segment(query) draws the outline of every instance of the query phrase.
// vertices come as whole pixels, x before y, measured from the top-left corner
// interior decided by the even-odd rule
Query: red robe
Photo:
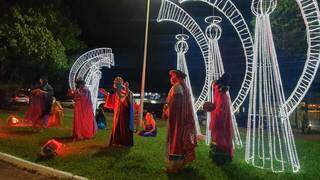
[[[192,102],[190,94],[186,85],[183,81],[182,83],[178,83],[172,86],[167,98],[168,106],[168,120],[167,143],[167,149],[168,157],[170,161],[182,161],[186,163],[193,161],[195,158],[195,147],[197,143],[194,116],[192,108]]]
[[[48,93],[40,90],[33,90],[32,93],[31,98],[31,102],[29,107],[25,115],[25,120],[29,121],[33,126],[35,128],[39,128],[44,126],[43,117],[45,106],[45,97],[47,94]]]
[[[226,91],[223,91],[219,90],[219,86],[216,84],[213,85],[214,99],[214,109],[211,113],[211,120],[210,127],[212,140],[216,143],[217,147],[222,150],[226,153],[233,157],[234,151],[233,152],[232,135],[232,118],[230,106],[230,101]]]
[[[96,132],[96,128],[92,106],[91,95],[89,90],[85,87],[85,88],[78,89],[75,91],[74,98],[75,103],[74,110],[73,134],[73,137],[77,139],[88,139],[93,138]]]
[[[112,130],[109,143],[110,146],[115,145],[129,146],[133,146],[133,133],[130,129],[130,100],[129,96],[128,96],[121,98],[115,93],[111,95],[107,95],[106,100],[105,106],[104,107],[111,109],[113,109],[114,113],[113,123],[112,128]]]
[[[57,127],[61,126],[63,115],[63,109],[60,103],[56,101],[56,102],[53,103],[52,107],[51,114],[48,121],[47,127]]]

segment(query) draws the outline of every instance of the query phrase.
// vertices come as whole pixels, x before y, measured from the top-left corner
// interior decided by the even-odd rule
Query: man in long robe
[[[77,140],[88,139],[89,139],[93,138],[96,133],[97,127],[95,123],[95,122],[92,103],[90,90],[86,87],[85,86],[85,82],[82,80],[77,80],[77,88],[74,92],[74,102],[75,100],[74,111],[73,132],[73,138]]]
[[[115,93],[111,94],[105,92],[106,98],[105,107],[114,110],[114,115],[111,135],[110,137],[109,146],[122,146],[129,147],[133,146],[133,125],[134,113],[131,108],[133,108],[133,104],[132,95],[128,88],[128,83],[124,83],[123,79],[120,77],[116,77],[114,81],[114,85]]]
[[[52,107],[53,101],[54,91],[53,87],[49,84],[47,76],[43,76],[39,79],[40,85],[41,83],[40,89],[45,92],[47,93],[44,100],[44,107],[43,111],[42,118],[44,122],[44,125],[47,126],[48,124],[49,118],[52,111]]]
[[[170,79],[172,86],[167,97],[168,109],[167,115],[168,113],[167,148],[167,156],[169,164],[166,171],[175,173],[180,171],[185,165],[191,162],[195,159],[195,148],[197,144],[195,125],[194,116],[192,109],[192,102],[190,94],[185,82],[186,75],[182,72],[177,70],[170,71]]]
[[[213,97],[214,102],[209,102],[205,103],[207,111],[211,112],[211,120],[210,124],[211,136],[212,142],[210,155],[213,160],[216,164],[221,165],[231,161],[233,157],[234,153],[233,145],[232,140],[232,118],[230,100],[227,94],[229,87],[229,83],[231,76],[228,74],[223,74],[221,78],[217,81],[212,84],[213,92]]]

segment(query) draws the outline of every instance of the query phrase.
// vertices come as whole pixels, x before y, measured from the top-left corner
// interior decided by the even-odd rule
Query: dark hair
[[[44,83],[47,83],[48,81],[48,76],[41,76],[40,79],[42,79]]]
[[[76,88],[80,88],[81,86],[85,86],[85,81],[83,79],[79,78],[80,79],[77,79],[75,83],[76,83]]]
[[[231,76],[229,73],[224,73],[219,79],[218,81],[217,79],[217,84],[224,86],[230,86]]]
[[[48,80],[48,76],[41,76],[40,78],[44,80]]]
[[[176,74],[179,78],[184,79],[185,79],[187,75],[183,72],[179,70],[170,70],[169,73],[169,75]]]

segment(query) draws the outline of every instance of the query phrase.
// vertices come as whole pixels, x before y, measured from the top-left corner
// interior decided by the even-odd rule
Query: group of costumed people
[[[185,81],[186,75],[182,72],[178,70],[173,70],[169,73],[172,86],[167,97],[167,103],[165,107],[163,116],[168,119],[166,144],[167,160],[168,162],[167,171],[173,173],[181,171],[185,165],[195,160],[195,148],[199,139],[195,127],[195,119],[193,111],[193,105],[190,93]],[[211,113],[211,121],[210,126],[212,141],[211,149],[210,153],[216,163],[220,165],[231,161],[233,157],[232,130],[230,100],[227,94],[231,76],[225,73],[219,80],[213,82],[212,86],[214,97],[214,101],[204,103],[204,110]],[[109,146],[118,147],[129,147],[133,146],[133,142],[135,111],[139,107],[134,104],[131,91],[129,89],[129,84],[120,77],[116,77],[113,86],[115,92],[111,94],[103,90],[101,92],[105,94],[106,100],[103,108],[112,109],[114,113],[112,128],[109,142]],[[79,139],[86,138],[92,138],[97,130],[94,124],[92,109],[92,103],[90,99],[90,91],[84,85],[84,81],[76,81],[82,85],[75,91],[75,99],[76,103],[75,107],[74,124],[74,137]],[[138,132],[139,135],[147,137],[155,137],[157,134],[157,126],[151,113],[147,113],[145,120],[141,124],[143,130]],[[76,100],[81,98],[76,96],[83,96],[83,100]],[[87,122],[87,126],[82,124]]]
[[[166,149],[168,166],[167,171],[171,173],[180,172],[184,166],[195,160],[196,156],[195,149],[197,145],[197,141],[203,138],[197,134],[195,126],[195,119],[193,109],[193,104],[189,88],[186,84],[186,74],[178,70],[171,70],[169,74],[172,87],[169,92],[167,98],[167,103],[163,109],[163,117],[168,118],[167,128]],[[212,83],[213,95],[213,102],[205,102],[203,109],[211,114],[211,121],[210,126],[212,143],[210,154],[214,161],[219,165],[232,161],[233,155],[232,132],[232,124],[230,104],[230,100],[227,94],[229,87],[231,75],[225,73],[220,79]],[[120,77],[116,77],[113,83],[114,93],[110,93],[100,89],[100,92],[105,95],[105,103],[102,108],[113,110],[114,115],[109,142],[109,146],[114,147],[132,147],[134,144],[133,140],[135,121],[138,113],[136,113],[140,106],[136,104],[133,99],[133,94],[129,89],[129,84]],[[78,140],[89,139],[93,138],[97,131],[98,126],[94,116],[90,90],[86,86],[84,80],[78,79],[76,82],[76,88],[70,91],[74,99],[73,139]],[[140,124],[144,130],[136,132],[138,135],[146,137],[155,137],[157,134],[157,129],[155,121],[151,113],[147,113],[144,120]],[[43,88],[34,92],[34,96],[45,99],[45,101],[40,101],[45,109],[49,106],[49,100],[52,102],[53,90],[51,86],[46,82],[44,82]],[[48,110],[44,110],[36,109],[39,107],[34,107],[32,111],[39,111],[38,117],[29,117],[27,112],[26,117],[36,119],[43,119],[40,124],[47,124]],[[35,97],[30,105],[35,106],[40,103]]]
[[[61,105],[54,97],[54,91],[53,87],[49,84],[47,76],[42,76],[39,81],[40,85],[35,88],[31,91],[30,105],[26,113],[25,114],[24,120],[33,127],[33,130],[38,131],[42,130],[44,128],[60,126],[62,122],[63,113],[63,109]]]

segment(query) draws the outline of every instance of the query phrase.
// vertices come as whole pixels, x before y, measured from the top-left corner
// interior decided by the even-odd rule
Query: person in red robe
[[[170,74],[170,79],[172,86],[169,92],[167,99],[168,106],[167,113],[168,117],[167,136],[167,153],[168,163],[167,172],[172,173],[176,173],[180,171],[185,165],[191,162],[195,159],[195,148],[197,144],[194,116],[192,108],[192,102],[190,94],[185,82],[186,75],[182,72],[177,70],[171,70],[169,74]]]
[[[133,104],[132,94],[129,90],[128,83],[124,83],[124,80],[120,77],[115,77],[113,87],[115,89],[115,93],[111,94],[104,92],[106,96],[106,101],[104,107],[111,109],[114,111],[112,130],[109,143],[109,146],[122,146],[129,147],[133,146],[133,123],[134,119]]]
[[[214,102],[206,102],[204,106],[204,110],[211,112],[211,120],[210,124],[211,136],[212,142],[210,155],[213,161],[218,165],[222,165],[226,163],[231,162],[234,154],[232,139],[233,134],[232,125],[232,119],[230,99],[226,92],[229,90],[229,85],[231,77],[230,74],[224,73],[220,79],[214,82],[212,86],[213,90],[213,97]]]
[[[90,90],[86,87],[85,86],[85,81],[78,79],[76,82],[76,87],[77,89],[72,92],[72,93],[74,97],[75,104],[74,105],[74,111],[73,132],[73,138],[76,140],[89,139],[93,138],[96,133],[97,127],[95,123],[95,122],[92,103]]]
[[[44,118],[45,104],[45,100],[48,93],[39,89],[35,89],[31,91],[31,102],[29,107],[25,115],[25,117],[24,119],[28,122],[32,124],[33,130],[37,131],[40,130],[46,126]]]

